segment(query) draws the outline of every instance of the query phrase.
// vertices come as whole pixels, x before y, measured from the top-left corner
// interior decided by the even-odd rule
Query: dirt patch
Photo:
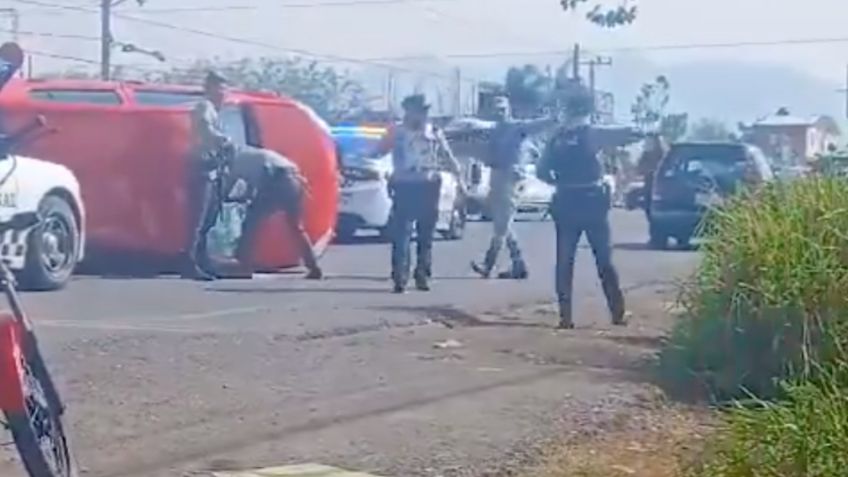
[[[583,436],[550,447],[540,465],[532,467],[517,476],[522,477],[682,477],[703,449],[705,437],[712,431],[715,416],[705,410],[664,406],[656,409],[638,411],[637,415],[623,417],[614,427],[592,436]]]

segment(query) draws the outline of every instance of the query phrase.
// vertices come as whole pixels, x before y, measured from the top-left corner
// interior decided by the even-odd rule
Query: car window
[[[36,89],[29,92],[30,98],[41,101],[75,104],[112,105],[118,105],[122,104],[121,99],[117,92],[110,90],[84,90],[62,89]]]
[[[133,94],[136,103],[140,105],[157,106],[181,106],[188,107],[192,106],[202,98],[202,93],[198,92],[181,92],[165,91],[143,90],[135,90]]]
[[[222,107],[219,115],[224,131],[233,141],[236,145],[247,145],[247,133],[246,124],[242,108],[238,105],[226,105]]]
[[[672,149],[663,165],[663,177],[673,177],[679,175],[704,175],[717,176],[740,175],[744,172],[744,164],[748,161],[745,149],[736,145],[720,146],[713,145],[707,146],[696,146],[682,146]]]

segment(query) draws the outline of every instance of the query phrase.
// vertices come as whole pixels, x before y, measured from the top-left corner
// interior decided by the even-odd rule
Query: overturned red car
[[[183,253],[188,241],[189,199],[186,190],[190,144],[190,110],[203,93],[198,88],[146,84],[76,80],[12,80],[0,94],[1,119],[6,127],[24,124],[39,115],[44,117],[52,132],[31,143],[23,153],[68,166],[78,178],[88,215],[86,227],[89,257],[119,254],[176,258]],[[308,182],[309,192],[306,202],[305,227],[320,254],[331,241],[337,215],[338,179],[336,151],[328,126],[308,108],[293,100],[272,94],[231,91],[220,115],[227,131],[234,141],[274,150],[297,162]],[[254,260],[262,269],[271,270],[299,265],[298,253],[286,229],[281,213],[266,220],[255,248]]]

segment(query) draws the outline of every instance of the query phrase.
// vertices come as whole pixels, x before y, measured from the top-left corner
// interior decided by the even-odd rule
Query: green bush
[[[767,398],[780,394],[780,380],[811,376],[819,364],[825,364],[844,357],[843,347],[848,338],[848,181],[819,178],[772,185],[753,193],[741,195],[708,218],[707,241],[703,248],[702,262],[694,279],[685,289],[681,299],[684,311],[660,357],[660,372],[669,391],[708,396],[718,401],[751,395]]]
[[[841,477],[848,473],[848,396],[845,392],[848,365],[844,364],[825,373],[813,382],[801,383],[785,387],[787,399],[776,404],[759,401],[759,409],[738,407],[727,414],[725,421],[707,448],[704,461],[691,471],[692,477]]]

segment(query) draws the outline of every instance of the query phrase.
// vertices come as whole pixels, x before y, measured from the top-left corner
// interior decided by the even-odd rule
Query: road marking
[[[297,465],[267,468],[247,471],[227,472],[215,472],[211,475],[215,477],[380,477],[372,474],[350,471],[334,467],[317,464],[303,464]]]

